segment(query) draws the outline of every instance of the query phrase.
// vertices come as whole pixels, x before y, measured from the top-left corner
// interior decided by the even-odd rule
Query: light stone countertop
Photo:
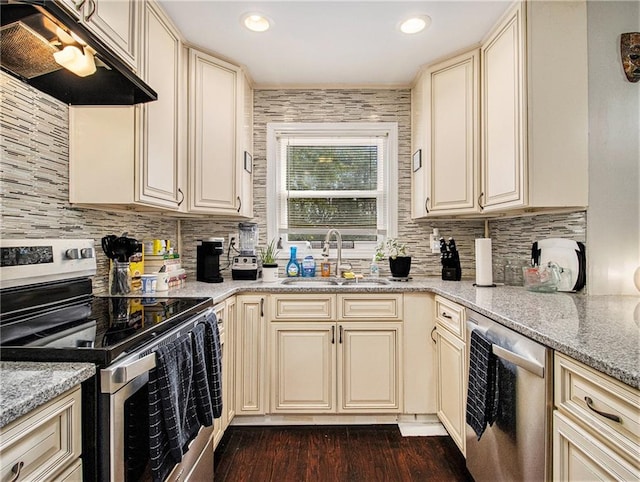
[[[471,279],[458,282],[443,281],[438,278],[417,278],[406,282],[392,282],[388,285],[376,286],[295,286],[257,281],[229,281],[213,284],[191,281],[183,288],[171,290],[164,296],[177,297],[210,297],[218,304],[234,294],[265,293],[379,293],[429,292],[438,294],[480,313],[528,337],[569,356],[634,388],[640,388],[640,296],[590,296],[580,293],[534,293],[518,287],[475,288]],[[87,379],[95,373],[95,365],[86,363],[48,363],[0,362],[0,427]]]
[[[95,365],[91,363],[66,363],[26,362],[13,362],[1,361],[0,366],[0,428],[4,426],[93,376],[96,371]]]
[[[418,278],[405,282],[392,282],[388,285],[371,287],[341,286],[290,286],[259,281],[228,281],[218,284],[190,282],[183,288],[170,291],[169,296],[195,297],[200,296],[212,297],[216,304],[231,295],[241,293],[328,293],[363,292],[367,293],[398,292],[429,292],[436,293],[484,315],[528,337],[569,356],[634,388],[640,388],[640,296],[591,296],[580,293],[541,293],[529,292],[522,287],[500,286],[493,288],[475,288],[472,280],[444,281],[438,278]]]

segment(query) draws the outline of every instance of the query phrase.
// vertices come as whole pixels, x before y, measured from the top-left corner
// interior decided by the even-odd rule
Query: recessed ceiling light
[[[404,33],[409,34],[414,34],[420,32],[426,28],[431,24],[431,17],[424,15],[410,18],[402,22],[400,26],[400,30]]]
[[[269,29],[271,24],[270,20],[262,14],[256,13],[250,13],[243,16],[242,20],[242,24],[248,29],[255,32],[263,32]]]

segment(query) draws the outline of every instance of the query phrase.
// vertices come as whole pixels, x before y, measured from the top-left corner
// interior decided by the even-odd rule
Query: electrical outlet
[[[434,232],[429,235],[429,243],[432,255],[433,254],[439,254],[440,252],[440,235],[438,230],[434,228]]]

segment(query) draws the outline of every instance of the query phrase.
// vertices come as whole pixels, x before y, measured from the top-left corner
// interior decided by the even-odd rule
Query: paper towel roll
[[[492,267],[492,242],[490,238],[479,238],[475,240],[475,257],[476,279],[476,286],[493,286]]]

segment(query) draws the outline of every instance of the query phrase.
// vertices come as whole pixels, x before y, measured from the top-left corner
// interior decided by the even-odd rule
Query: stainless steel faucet
[[[331,236],[335,234],[337,245],[337,252],[336,273],[339,278],[342,278],[345,271],[351,270],[352,266],[346,262],[343,266],[342,259],[342,237],[340,232],[336,229],[332,228],[326,234],[323,246],[322,256],[329,258],[330,240]]]

